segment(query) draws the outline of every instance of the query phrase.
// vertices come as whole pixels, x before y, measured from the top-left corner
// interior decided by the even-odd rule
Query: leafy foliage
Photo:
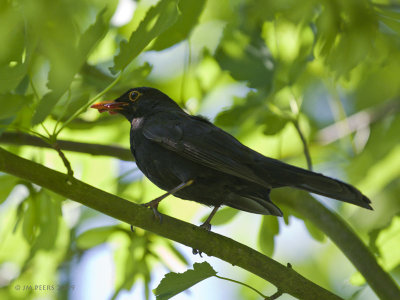
[[[178,15],[177,4],[176,0],[161,0],[157,5],[149,9],[143,21],[139,25],[136,31],[133,32],[128,43],[124,41],[120,43],[120,52],[114,59],[114,63],[113,72],[121,71],[156,37],[169,27],[176,22]]]
[[[370,246],[387,272],[399,277],[398,231],[400,162],[399,158],[400,106],[400,17],[398,3],[391,1],[308,1],[202,0],[142,0],[135,3],[136,9],[125,25],[114,22],[120,9],[129,13],[128,7],[116,7],[125,1],[86,0],[82,1],[31,1],[9,0],[0,3],[0,106],[0,132],[20,131],[38,136],[56,149],[55,139],[128,146],[129,126],[122,119],[86,110],[89,104],[101,98],[112,99],[133,86],[153,86],[164,91],[190,111],[208,116],[219,126],[231,133],[248,146],[262,153],[302,167],[306,166],[302,142],[297,127],[304,136],[316,170],[354,184],[372,199],[375,211],[371,213],[332,201],[325,202],[340,213],[362,237],[370,236]],[[154,284],[153,271],[161,266],[174,270],[171,260],[187,265],[191,263],[183,249],[139,229],[132,233],[125,225],[99,221],[98,226],[90,226],[99,216],[89,209],[75,206],[62,197],[6,174],[0,174],[0,241],[0,279],[0,299],[43,297],[36,291],[16,294],[12,283],[50,282],[56,278],[71,278],[72,270],[81,264],[83,257],[102,245],[109,245],[115,261],[114,298],[139,282],[145,282],[144,296],[148,298]],[[266,254],[299,263],[296,269],[346,298],[359,289],[351,286],[344,292],[337,278],[350,278],[353,272],[347,261],[342,268],[332,264],[337,250],[316,225],[303,219],[306,230],[299,238],[285,245],[283,233],[293,229],[291,218],[304,218],[289,206],[282,206],[286,225],[271,216],[261,217],[226,208],[220,210],[213,221],[215,230],[225,224],[230,237],[244,241]],[[136,172],[134,166],[107,158],[64,152],[77,177],[84,181],[137,202],[149,201],[162,193]],[[156,292],[159,298],[171,296],[214,274],[210,265],[203,263],[182,274],[167,274]],[[55,150],[7,144],[0,135],[0,147],[64,172],[65,166]],[[197,223],[199,207],[189,202],[170,200],[161,205],[165,213]],[[308,238],[323,244],[316,254],[311,243],[303,257],[293,250],[295,243],[302,243]],[[262,290],[266,284],[246,274],[246,282],[253,282]],[[282,248],[290,248],[290,255],[276,252]],[[62,290],[48,296],[55,299],[62,295]],[[363,300],[366,295],[361,292],[354,297]],[[288,192],[282,191],[286,197],[294,197]],[[44,258],[49,267],[43,270]],[[271,199],[281,207],[278,199]]]

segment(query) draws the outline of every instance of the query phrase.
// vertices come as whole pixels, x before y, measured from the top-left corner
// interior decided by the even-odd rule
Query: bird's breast
[[[177,185],[181,183],[175,174],[175,167],[174,163],[175,159],[171,157],[175,154],[156,143],[155,143],[145,138],[140,129],[134,130],[132,124],[131,137],[130,135],[131,150],[135,158],[137,166],[144,174],[147,177],[155,184],[163,189],[169,189],[173,188],[175,184]]]

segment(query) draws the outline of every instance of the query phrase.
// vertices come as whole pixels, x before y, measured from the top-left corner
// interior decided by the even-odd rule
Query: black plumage
[[[165,94],[154,88],[141,87],[130,90],[114,101],[98,103],[92,106],[100,111],[123,114],[131,123],[130,139],[132,152],[139,168],[155,185],[169,192],[147,204],[156,210],[158,203],[169,194],[183,199],[190,200],[216,207],[204,226],[209,227],[209,221],[219,206],[224,205],[252,213],[282,216],[281,210],[270,201],[269,194],[271,189],[287,186],[307,191],[370,209],[370,200],[354,187],[344,182],[267,157],[245,146],[232,136],[201,117],[189,115]]]

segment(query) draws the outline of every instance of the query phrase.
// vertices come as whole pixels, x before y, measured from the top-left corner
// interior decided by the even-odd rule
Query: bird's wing
[[[180,114],[177,116],[166,115],[160,116],[155,116],[146,122],[143,127],[143,133],[146,138],[161,145],[166,148],[179,154],[180,155],[197,163],[231,175],[269,187],[265,180],[256,175],[251,167],[254,163],[255,152],[242,144],[232,136],[202,118],[191,116],[184,114]]]

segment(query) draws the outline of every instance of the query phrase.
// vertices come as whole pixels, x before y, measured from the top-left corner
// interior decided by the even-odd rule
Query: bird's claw
[[[160,224],[162,224],[163,218],[161,214],[157,209],[158,208],[152,208],[153,210],[154,215],[157,220],[158,220]]]
[[[211,231],[211,224],[208,222],[204,222],[206,223],[201,224],[199,227],[206,230],[207,231]]]
[[[210,222],[206,222],[208,221],[205,222],[199,226],[201,228],[207,231],[211,231],[211,226]],[[193,255],[195,255],[199,254],[200,257],[202,257],[202,252],[198,250],[193,248],[192,251]]]
[[[151,208],[153,211],[155,217],[159,222],[161,224],[163,219],[161,214],[158,210],[158,205],[160,201],[157,197],[157,199],[151,201],[140,205]]]
[[[202,259],[202,252],[196,249],[192,248],[192,252],[194,256],[195,255],[199,254],[199,255]]]

